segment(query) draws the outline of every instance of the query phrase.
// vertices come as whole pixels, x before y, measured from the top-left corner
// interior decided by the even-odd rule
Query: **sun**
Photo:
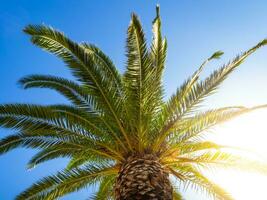
[[[218,143],[233,146],[250,151],[252,155],[256,156],[267,161],[267,109],[261,109],[248,114],[246,114],[217,127],[208,137],[207,139],[214,141]],[[267,175],[258,174],[245,172],[241,172],[229,170],[221,170],[208,174],[212,181],[217,183],[231,193],[235,200],[250,200],[252,199],[261,200],[267,199],[266,195]]]

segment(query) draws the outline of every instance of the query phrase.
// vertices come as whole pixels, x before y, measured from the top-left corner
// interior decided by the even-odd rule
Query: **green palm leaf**
[[[77,78],[80,81],[87,86],[94,89],[92,93],[101,108],[104,109],[109,116],[108,120],[114,121],[127,141],[128,145],[132,146],[131,145],[119,118],[119,114],[120,98],[115,98],[119,96],[117,96],[113,86],[112,82],[108,81],[107,78],[101,69],[94,61],[91,54],[85,48],[65,37],[63,33],[58,32],[51,28],[43,26],[34,26],[30,25],[23,30],[28,34],[31,35],[31,39],[33,43],[48,51],[52,52],[64,60]]]
[[[68,99],[75,105],[80,108],[83,108],[89,111],[91,110],[96,111],[98,111],[97,105],[94,101],[94,97],[93,99],[90,94],[90,89],[89,87],[85,88],[86,87],[81,86],[74,82],[60,77],[39,75],[30,75],[19,80],[19,84],[25,89],[32,88],[49,88],[55,90],[66,97]]]
[[[17,195],[16,200],[20,200],[47,199],[55,199],[66,194],[96,183],[97,181],[106,176],[116,173],[116,169],[111,166],[105,166],[101,165],[97,166],[96,165],[92,166],[90,165],[84,167],[80,169],[76,169],[69,171],[63,171],[51,176],[45,178],[33,185],[18,196]]]
[[[267,44],[267,39],[263,40],[253,47],[235,58],[227,64],[222,66],[220,69],[216,70],[208,77],[203,81],[197,83],[192,86],[188,92],[184,93],[183,91],[184,85],[181,90],[177,90],[176,94],[172,96],[170,101],[172,102],[174,101],[172,108],[168,108],[176,111],[175,112],[171,119],[166,121],[166,123],[163,127],[159,134],[159,142],[156,144],[158,145],[161,143],[169,132],[181,118],[191,113],[193,109],[197,107],[205,98],[215,92],[218,88],[221,83],[227,78],[229,74],[235,70],[247,57],[253,53],[259,48]],[[182,96],[180,95],[180,91],[182,91]],[[173,103],[166,103],[171,105]],[[162,110],[165,112],[167,111]]]
[[[116,176],[112,175],[108,176],[106,176],[101,182],[97,193],[91,198],[89,199],[98,200],[109,200],[113,199],[113,190],[112,186],[114,185]]]

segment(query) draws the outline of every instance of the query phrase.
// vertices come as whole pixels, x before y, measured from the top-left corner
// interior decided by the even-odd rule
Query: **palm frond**
[[[94,56],[90,53],[82,46],[74,42],[69,39],[62,33],[53,29],[54,28],[38,25],[28,25],[24,30],[27,34],[31,35],[31,39],[33,43],[42,48],[50,52],[55,54],[63,60],[71,70],[74,76],[86,86],[90,86],[91,90],[91,95],[95,97],[96,103],[97,101],[99,107],[105,111],[105,116],[109,118],[105,119],[109,123],[114,122],[117,126],[126,140],[128,145],[131,149],[131,145],[128,137],[121,123],[120,119],[121,103],[120,105],[121,99],[116,93],[117,89],[112,85],[114,85],[103,71],[104,71],[101,67],[94,62]]]
[[[19,80],[19,84],[25,89],[32,88],[47,88],[55,90],[63,95],[79,108],[82,108],[87,110],[88,111],[98,111],[99,109],[90,94],[90,88],[88,87],[84,87],[70,80],[59,77],[48,75],[31,75],[23,78]]]
[[[116,176],[114,175],[109,175],[111,176],[106,176],[101,182],[98,190],[96,194],[91,198],[89,199],[96,200],[109,200],[113,199],[113,184],[114,186]]]
[[[39,181],[26,190],[16,197],[16,200],[21,200],[44,199],[42,200],[49,199],[56,199],[66,194],[80,189],[90,185],[95,184],[103,178],[108,175],[115,174],[118,170],[112,166],[96,165],[90,165],[82,168],[64,171],[60,172],[55,175],[49,176]]]
[[[187,115],[189,115],[192,111],[195,108],[208,96],[215,92],[223,81],[227,78],[229,74],[235,70],[247,57],[253,53],[259,48],[267,44],[267,39],[265,39],[247,51],[236,57],[231,61],[225,65],[223,65],[220,69],[216,70],[208,77],[203,81],[195,83],[185,94],[183,91],[184,86],[177,90],[176,94],[171,97],[170,102],[174,102],[172,107],[168,108],[175,111],[173,115],[166,121],[162,129],[159,133],[159,138],[157,143],[156,141],[156,148],[164,140],[166,136],[177,122]],[[167,102],[167,106],[172,104]],[[163,112],[167,112],[164,109]]]
[[[185,178],[186,179],[182,181],[184,185],[185,189],[190,188],[198,192],[200,191],[217,200],[233,200],[233,199],[229,193],[225,191],[225,190],[214,183],[212,182],[207,178],[200,172],[193,167],[189,165],[185,166],[176,166],[173,171],[175,172],[176,170],[176,173],[173,173],[174,177],[175,175],[177,173],[182,174]]]
[[[38,135],[34,135],[22,133],[21,133],[10,135],[0,140],[0,154],[6,153],[11,150],[19,147],[34,148],[42,149],[43,148],[49,148],[49,147],[58,145],[63,144],[72,145],[76,145],[76,148],[79,148],[83,145],[76,142],[79,140],[75,140],[75,142],[74,143],[66,138],[60,137],[50,137],[48,136],[46,137]]]
[[[77,138],[80,138],[80,142],[84,142],[87,141],[87,145],[92,146],[97,146],[101,149],[104,148],[106,152],[102,152],[95,149],[90,150],[101,153],[117,159],[118,160],[123,160],[122,155],[116,144],[112,145],[111,144],[114,141],[110,139],[109,135],[104,133],[98,126],[102,125],[92,113],[92,115],[88,112],[86,113],[78,109],[68,106],[57,105],[55,106],[45,106],[22,104],[8,104],[6,105],[0,106],[0,125],[9,128],[18,129],[24,132],[30,132],[30,139],[32,139],[33,133],[36,133],[39,137],[40,131],[51,132],[57,132],[64,135],[71,135]],[[15,147],[17,147],[13,145],[22,145],[26,141],[24,136],[24,140],[20,140],[20,142],[16,142],[10,143]],[[41,136],[49,136],[45,134]]]
[[[267,107],[267,105],[260,105],[262,106],[257,106],[249,108],[244,107],[240,106],[232,107],[228,107],[216,109],[212,109],[204,112],[200,112],[199,114],[195,114],[193,117],[189,117],[184,119],[177,123],[177,130],[176,130],[171,134],[169,136],[168,140],[169,140],[171,144],[181,144],[188,141],[196,140],[199,138],[201,138],[201,134],[203,134],[208,130],[213,127],[217,125],[228,121],[234,118],[247,113],[260,109]]]
[[[123,86],[121,74],[120,74],[110,58],[100,49],[94,45],[85,43],[82,43],[81,46],[85,48],[86,52],[87,52],[92,55],[92,58],[95,64],[99,66],[104,73],[106,73],[106,78],[110,79],[109,82],[115,85],[116,90],[118,90],[116,94],[120,95],[121,96],[123,92]]]
[[[177,156],[177,155],[194,154],[199,153],[197,152],[207,151],[215,149],[215,150],[230,149],[235,149],[235,147],[228,146],[224,145],[220,145],[216,143],[209,141],[204,141],[202,142],[194,142],[180,143],[170,144],[166,150],[162,153],[161,157],[163,164],[165,161],[166,160],[171,160]]]
[[[219,59],[223,53],[222,51],[218,51],[214,53],[200,65],[200,66],[193,74],[193,75],[188,78],[177,91],[175,95],[173,95],[170,99],[163,107],[162,113],[160,113],[159,124],[164,125],[165,122],[169,120],[172,120],[173,115],[175,115],[177,104],[179,104],[179,102],[178,101],[184,97],[197,82],[199,80],[200,74],[205,66],[212,60],[215,59]]]
[[[96,126],[100,124],[89,123],[88,117],[91,117],[90,120],[95,120],[97,119],[94,114],[86,113],[87,119],[82,118],[85,114],[78,117],[80,118],[72,117],[72,119],[70,114],[68,117],[66,112],[64,115],[58,111],[59,107],[62,109],[64,108],[67,109],[67,106],[46,106],[27,104],[6,104],[0,106],[0,125],[6,128],[18,129],[26,131],[34,131],[40,129],[45,129],[48,131],[63,130],[75,132],[78,134],[89,137],[93,134],[101,135],[102,131],[99,127]],[[87,123],[85,127],[83,125],[83,121],[86,121]],[[79,113],[85,113],[81,109]],[[76,113],[72,113],[73,115]]]
[[[164,103],[164,90],[162,80],[162,75],[165,67],[165,63],[167,54],[167,39],[162,37],[161,24],[161,20],[159,10],[159,6],[156,7],[157,14],[154,20],[153,21],[152,29],[153,35],[152,46],[151,44],[149,55],[150,55],[153,69],[153,73],[150,75],[152,80],[150,86],[149,90],[151,91],[151,95],[150,102],[148,102],[149,107],[151,107],[151,112],[154,117],[153,118],[150,126],[151,132],[148,136],[147,140],[151,140],[151,139],[155,133],[159,129],[158,125],[158,121],[157,119],[162,116],[161,115],[160,111],[162,106]]]
[[[86,151],[80,152],[76,154],[73,155],[66,168],[67,170],[71,170],[72,169],[77,168],[84,165],[92,162],[95,163],[104,163],[109,164],[115,161],[114,160],[114,159],[107,158],[107,157],[93,152],[87,149]]]
[[[256,159],[252,159],[237,155],[235,153],[231,153],[222,151],[214,150],[215,151],[206,152],[194,155],[182,156],[177,156],[176,161],[172,161],[168,163],[166,163],[166,165],[171,166],[177,166],[184,163],[186,164],[189,163],[197,165],[200,167],[203,167],[208,169],[212,167],[217,168],[229,168],[233,169],[249,171],[254,172],[265,174],[267,173],[267,164],[260,160]]]
[[[132,18],[130,25],[128,29],[127,48],[127,59],[128,57],[127,65],[127,69],[124,76],[124,81],[126,89],[126,102],[132,106],[128,108],[129,114],[132,118],[130,122],[131,126],[130,128],[131,132],[137,134],[138,142],[139,143],[138,148],[141,149],[142,137],[146,129],[145,121],[146,121],[145,117],[149,117],[144,107],[146,105],[145,103],[147,91],[147,88],[145,87],[148,76],[151,70],[148,69],[151,67],[147,54],[147,49],[143,31],[140,22],[137,17],[133,13]]]
[[[46,148],[42,150],[33,156],[30,160],[27,165],[28,170],[29,169],[33,168],[42,163],[56,158],[69,158],[73,155],[78,153],[84,150],[86,148],[77,148],[79,147],[78,145],[62,144],[56,144],[58,145],[54,145],[51,147]]]

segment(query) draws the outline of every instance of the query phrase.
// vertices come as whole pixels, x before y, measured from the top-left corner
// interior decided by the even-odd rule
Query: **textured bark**
[[[115,192],[115,196],[116,200],[172,200],[172,188],[171,184],[169,180],[169,175],[159,162],[156,156],[149,154],[141,156],[130,156],[127,160],[121,167],[119,174],[116,181]]]

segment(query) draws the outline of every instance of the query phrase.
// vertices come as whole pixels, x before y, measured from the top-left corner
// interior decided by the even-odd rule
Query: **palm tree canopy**
[[[223,52],[219,51],[211,55],[176,91],[166,102],[164,98],[164,90],[162,82],[162,75],[164,70],[167,51],[167,40],[161,35],[161,21],[158,6],[157,13],[153,23],[153,39],[150,47],[146,42],[145,36],[140,22],[137,16],[133,13],[128,30],[126,48],[127,61],[125,74],[121,74],[108,56],[97,47],[87,43],[76,43],[60,32],[50,27],[42,25],[29,25],[23,31],[30,36],[32,43],[60,58],[67,66],[75,78],[75,81],[59,77],[47,75],[30,75],[18,81],[23,88],[47,88],[57,91],[69,100],[70,104],[62,104],[49,106],[26,104],[10,104],[0,105],[0,126],[12,129],[17,133],[8,136],[0,141],[0,154],[5,153],[15,148],[22,147],[38,149],[40,151],[28,162],[28,167],[32,168],[46,161],[61,157],[68,157],[70,161],[64,170],[55,174],[42,179],[17,196],[16,200],[55,199],[88,186],[98,184],[98,190],[89,198],[96,199],[110,199],[114,198],[113,186],[121,165],[130,155],[139,154],[152,154],[158,157],[162,165],[170,174],[186,186],[205,192],[216,199],[233,199],[230,195],[203,175],[200,168],[215,166],[245,168],[252,165],[254,169],[264,171],[263,167],[257,163],[223,151],[227,147],[202,139],[205,131],[236,116],[264,107],[265,105],[249,108],[241,106],[234,106],[202,111],[198,108],[208,96],[214,93],[228,76],[232,72],[250,55],[267,43],[266,39],[236,57],[216,70],[204,79],[200,79],[200,74],[206,64],[211,61],[220,58]],[[182,200],[179,188],[175,188],[173,198],[177,200]]]

